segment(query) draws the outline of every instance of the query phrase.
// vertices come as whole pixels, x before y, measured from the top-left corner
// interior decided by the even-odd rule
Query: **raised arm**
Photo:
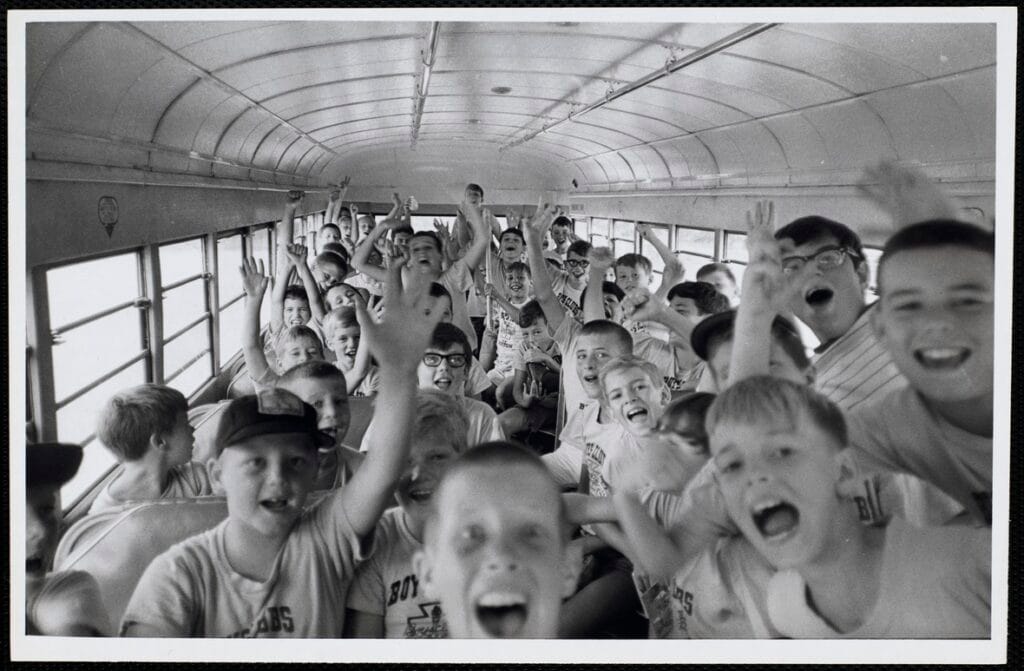
[[[306,293],[311,312],[317,323],[321,323],[326,314],[319,288],[306,262],[307,248],[302,245],[295,244],[288,246],[287,250],[290,261],[294,266]],[[277,288],[275,284],[275,298]]]
[[[540,206],[532,218],[524,218],[522,228],[526,244],[527,255],[535,297],[540,305],[552,332],[557,331],[567,315],[565,307],[561,304],[554,290],[553,284],[543,256],[542,241],[549,229],[557,210],[551,207],[541,209]]]
[[[370,351],[379,363],[381,384],[375,404],[374,416],[367,434],[367,457],[349,483],[336,494],[333,504],[342,507],[355,532],[363,537],[371,533],[384,510],[391,502],[395,485],[400,477],[408,457],[410,436],[415,412],[416,369],[435,327],[441,318],[441,310],[431,310],[429,316],[423,316],[433,299],[427,294],[426,285],[404,287],[401,276],[401,264],[394,263],[389,271],[390,276],[385,284],[384,313],[381,323],[376,323],[360,304],[356,303],[362,338],[368,340]]]
[[[488,249],[489,242],[491,235],[483,213],[479,207],[464,201],[462,205],[462,210],[473,229],[473,239],[471,244],[462,259],[470,271],[474,270],[480,263]]]
[[[958,219],[958,211],[955,203],[920,169],[890,161],[883,161],[876,165],[866,168],[862,179],[858,184],[859,191],[890,216],[894,229],[898,230],[911,224],[932,219]]]
[[[659,323],[680,337],[682,342],[689,343],[690,335],[694,326],[692,322],[668,307],[663,301],[650,294],[646,289],[637,288],[630,291],[622,302],[623,311],[629,318],[635,321],[645,321]]]
[[[352,368],[345,373],[347,390],[350,395],[358,388],[368,373],[371,363],[369,339],[361,336],[356,352]],[[361,307],[357,309],[357,320],[359,313],[359,309],[366,310],[365,302],[361,295],[357,291],[354,300]],[[362,335],[362,327],[360,329]]]
[[[651,227],[646,224],[638,224],[637,229],[640,237],[652,245],[662,259],[664,266],[661,282],[654,295],[657,300],[665,300],[669,290],[684,277],[684,269],[682,263],[678,260],[669,247],[655,236]]]
[[[619,525],[626,537],[626,541],[630,548],[632,558],[640,564],[640,568],[654,581],[669,582],[674,575],[683,565],[681,559],[684,555],[676,546],[672,539],[642,507],[635,493],[630,491],[615,491],[611,497],[617,516]]]
[[[614,256],[610,248],[603,247],[596,247],[591,249],[588,255],[589,267],[587,289],[584,299],[583,311],[584,323],[595,320],[606,319],[604,308],[603,284],[607,271],[614,265]]]
[[[261,304],[270,280],[266,275],[263,261],[249,258],[244,260],[240,269],[245,298],[242,332],[242,351],[249,375],[255,381],[263,379],[270,370],[259,336],[259,319]]]
[[[517,308],[510,303],[492,283],[486,282],[484,289],[484,293],[485,297],[491,297],[509,316],[514,322],[518,323],[520,312],[519,308]]]
[[[354,269],[372,279],[382,283],[388,281],[388,270],[369,263],[369,258],[373,251],[375,242],[400,223],[389,217],[376,226],[372,230],[356,247],[350,263]]]

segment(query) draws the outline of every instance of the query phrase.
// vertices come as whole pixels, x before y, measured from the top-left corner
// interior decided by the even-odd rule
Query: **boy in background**
[[[25,532],[26,541],[25,560],[26,577],[25,634],[30,635],[71,636],[102,636],[111,634],[111,623],[104,607],[97,582],[90,574],[82,571],[49,572],[60,536],[61,519],[60,488],[73,478],[82,460],[82,449],[79,445],[46,443],[27,445],[26,450],[26,509]]]
[[[116,393],[102,408],[97,425],[97,437],[123,467],[118,476],[100,491],[89,510],[91,514],[118,507],[126,502],[167,498],[190,498],[213,494],[209,477],[204,465],[192,461],[194,431],[188,420],[188,406],[185,397],[177,390],[157,384],[144,384]]]
[[[696,272],[696,281],[709,283],[730,302],[731,306],[735,307],[739,302],[740,296],[736,279],[728,265],[716,262],[704,265]]]
[[[396,496],[400,507],[386,511],[376,531],[377,549],[370,559],[359,567],[348,597],[347,636],[374,638],[447,638],[448,631],[439,602],[430,600],[423,592],[413,565],[413,554],[422,548],[423,531],[433,498],[445,469],[452,460],[465,451],[468,419],[455,397],[435,391],[420,391],[417,395],[416,418],[414,422],[409,460],[396,488]]]
[[[519,324],[522,334],[522,342],[513,363],[514,374],[512,388],[516,405],[499,414],[499,419],[506,435],[512,436],[523,431],[536,431],[555,422],[557,412],[559,379],[561,371],[561,356],[556,344],[549,334],[549,329],[540,304],[535,299],[524,304],[520,312]]]
[[[425,525],[423,550],[413,559],[422,590],[440,602],[451,638],[557,638],[562,600],[573,592],[581,565],[577,546],[569,542],[569,527],[558,488],[537,456],[512,443],[496,442],[474,447],[450,465],[435,492],[431,512]]]

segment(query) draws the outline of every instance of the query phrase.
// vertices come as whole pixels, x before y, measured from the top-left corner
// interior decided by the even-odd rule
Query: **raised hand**
[[[677,494],[682,491],[693,472],[694,466],[687,462],[676,447],[663,440],[660,440],[646,448],[645,460],[631,460],[624,464],[617,478],[617,485],[620,490],[636,492],[649,488],[655,491],[671,492]]]
[[[526,227],[539,235],[545,235],[549,229],[558,212],[558,208],[553,205],[546,204],[539,199],[537,208],[532,216],[526,222]]]
[[[588,259],[591,269],[599,270],[603,273],[610,269],[614,266],[615,258],[611,249],[606,247],[593,247],[588,253]]]
[[[365,310],[357,305],[357,317],[360,322],[362,337],[367,338],[371,353],[383,367],[413,375],[437,325],[441,321],[442,311],[433,309],[436,299],[430,296],[425,283],[418,283],[408,286],[403,283],[400,264],[393,264],[389,269],[389,278],[384,287],[383,314],[379,323],[369,318]],[[429,308],[430,315],[425,316]]]
[[[343,191],[347,190],[351,180],[351,177],[346,175],[343,180],[339,184],[339,189]]]
[[[651,226],[643,223],[639,223],[636,227],[637,232],[642,239],[649,240],[653,237],[653,232]]]
[[[332,190],[329,195],[329,202],[333,203],[337,201],[341,198],[341,194],[340,190]]]
[[[286,248],[286,252],[290,262],[296,266],[305,262],[308,252],[307,247],[301,244],[289,244]]]
[[[531,378],[525,380],[523,386],[523,399],[522,406],[528,408],[536,401],[540,399],[543,395],[539,385],[535,379]]]
[[[865,169],[863,178],[857,184],[858,190],[891,216],[894,226],[899,227],[931,219],[953,219],[957,217],[957,208],[949,197],[926,175],[918,168],[898,164],[894,161],[883,161],[878,164]]]
[[[636,288],[629,291],[621,303],[624,314],[629,318],[635,321],[652,321],[666,309],[666,306],[654,299],[649,291],[643,288]]]
[[[261,299],[265,293],[269,285],[269,279],[265,273],[264,263],[262,259],[258,260],[250,257],[243,260],[243,264],[240,268],[240,272],[244,291],[246,296]]]
[[[799,287],[799,283],[788,281],[782,270],[781,251],[778,242],[774,236],[774,204],[770,201],[758,201],[753,211],[747,213],[747,232],[748,265],[744,273],[742,288],[744,302],[747,306],[770,310],[777,313],[786,311],[791,296]]]
[[[685,275],[685,268],[681,261],[674,257],[666,262],[663,271],[663,281],[670,286],[677,284],[682,281]]]
[[[359,210],[356,204],[353,203],[348,206],[353,224],[355,226],[358,216]]]

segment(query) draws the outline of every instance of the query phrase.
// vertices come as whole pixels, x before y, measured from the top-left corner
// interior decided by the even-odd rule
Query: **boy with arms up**
[[[455,397],[435,391],[420,391],[417,396],[417,407],[408,462],[395,492],[401,507],[388,510],[378,525],[376,551],[358,570],[348,597],[347,636],[377,638],[445,638],[448,634],[439,603],[431,600],[423,593],[413,566],[413,554],[422,548],[423,528],[436,489],[447,465],[465,450],[468,419]]]
[[[274,390],[232,401],[225,410],[215,442],[221,454],[208,465],[212,478],[221,484],[227,496],[228,518],[215,528],[171,548],[148,566],[126,610],[121,633],[132,636],[241,636],[338,637],[344,629],[344,608],[338,596],[346,591],[356,563],[365,556],[375,526],[388,502],[407,458],[415,392],[413,373],[435,321],[422,318],[427,293],[404,289],[397,265],[388,284],[383,322],[364,321],[364,334],[381,366],[382,383],[376,408],[378,423],[371,429],[369,454],[349,483],[306,511],[304,505],[317,473],[316,446],[334,441],[317,430],[316,411],[289,392]],[[310,585],[328,598],[310,600]]]
[[[104,405],[98,421],[97,435],[103,445],[113,453],[122,466],[122,472],[99,493],[90,508],[90,514],[118,507],[128,501],[206,496],[213,493],[205,465],[191,461],[195,435],[188,419],[188,405],[184,396],[177,390],[157,384],[145,384],[119,392]]]
[[[569,527],[558,488],[537,456],[514,444],[499,441],[478,446],[465,453],[449,467],[436,490],[424,533],[424,548],[414,559],[422,590],[440,601],[452,638],[555,638],[558,634],[561,600],[573,592],[580,569],[579,547],[569,542]]]

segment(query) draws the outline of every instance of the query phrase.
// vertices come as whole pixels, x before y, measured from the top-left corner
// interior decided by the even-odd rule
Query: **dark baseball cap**
[[[704,361],[708,361],[708,342],[715,335],[732,330],[736,315],[736,310],[732,309],[706,317],[695,326],[691,333],[691,346],[694,352]],[[772,333],[776,334],[780,331],[795,338],[800,343],[800,333],[790,320],[778,314],[773,320]]]
[[[286,390],[274,388],[230,401],[219,414],[213,445],[216,456],[228,446],[235,445],[255,436],[282,434],[308,434],[317,447],[333,446],[335,442],[333,437],[319,430],[316,412],[314,408]]]
[[[26,445],[26,483],[28,488],[47,486],[61,486],[71,480],[77,472],[83,457],[83,450],[81,446],[75,444],[55,443],[41,443]]]

